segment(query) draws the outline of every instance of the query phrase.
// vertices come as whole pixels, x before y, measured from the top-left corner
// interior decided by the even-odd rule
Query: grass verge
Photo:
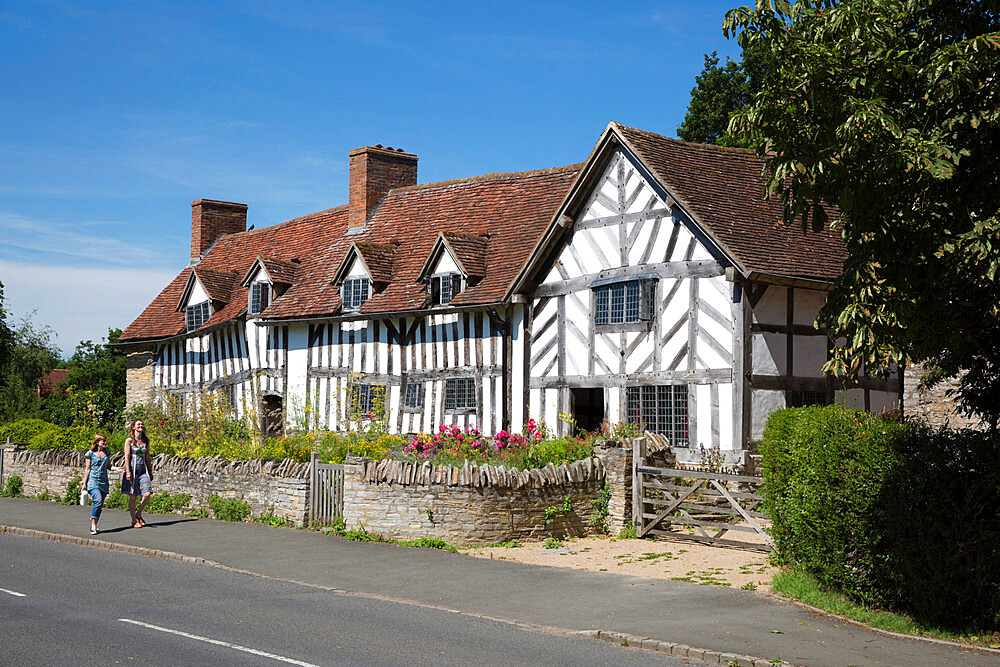
[[[893,632],[961,642],[1000,650],[1000,633],[987,631],[980,633],[956,633],[925,625],[906,615],[877,609],[853,602],[840,593],[823,589],[814,577],[800,568],[789,568],[775,573],[771,586],[772,590],[776,593],[870,626]]]

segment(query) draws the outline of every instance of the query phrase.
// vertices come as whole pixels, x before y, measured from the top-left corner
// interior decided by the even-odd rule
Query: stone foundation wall
[[[572,463],[527,471],[507,470],[501,467],[468,465],[462,467],[423,465],[389,460],[376,462],[351,457],[345,466],[345,499],[344,518],[347,529],[363,528],[387,537],[404,540],[435,537],[454,545],[477,544],[519,539],[582,534],[590,530],[589,521],[594,512],[592,501],[600,496],[605,482],[605,467],[598,457]],[[567,514],[555,514],[550,524],[545,521],[545,508],[561,506],[568,495],[573,509]]]
[[[153,352],[149,350],[129,353],[126,360],[127,364],[126,373],[126,408],[138,403],[143,404],[150,402],[152,398],[153,374],[155,358]]]
[[[242,499],[250,504],[253,514],[267,513],[273,505],[275,514],[302,526],[307,519],[308,506],[309,466],[287,459],[283,462],[254,460],[246,461],[230,461],[220,457],[191,459],[162,454],[153,458],[153,493],[191,494],[190,508],[208,508],[208,498],[213,493],[224,498]],[[45,451],[5,450],[4,455],[4,484],[8,475],[15,474],[22,478],[24,495],[35,495],[45,490],[54,495],[64,496],[68,485],[74,477],[83,475],[85,464],[84,451]],[[123,454],[112,455],[112,465],[122,466]],[[118,475],[112,475],[112,490],[117,488]]]
[[[979,419],[967,417],[958,411],[956,398],[948,393],[958,389],[960,378],[949,378],[928,389],[919,388],[919,383],[925,371],[919,364],[906,368],[904,375],[903,408],[905,416],[918,418],[935,427],[948,426],[954,428],[965,428],[984,429],[985,425]]]

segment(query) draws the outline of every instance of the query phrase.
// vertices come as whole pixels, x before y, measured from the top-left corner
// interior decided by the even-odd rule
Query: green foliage
[[[447,542],[440,538],[423,537],[418,539],[405,541],[401,541],[395,542],[400,546],[438,549],[448,551],[454,553],[458,551],[454,546],[448,544]]]
[[[607,524],[608,506],[611,496],[611,490],[609,484],[605,483],[600,497],[590,501],[594,508],[594,513],[591,517],[589,523],[591,527],[601,533],[607,533],[608,529]]]
[[[272,505],[267,512],[252,518],[252,522],[273,527],[293,527],[295,523],[286,518],[274,514],[274,506]]]
[[[251,508],[249,504],[242,499],[225,499],[215,494],[211,494],[209,498],[209,505],[213,513],[215,519],[233,522],[241,522],[247,519],[251,513]]]
[[[825,227],[833,204],[841,211],[834,223],[851,254],[816,323],[834,339],[844,338],[847,344],[837,349],[826,368],[839,374],[886,372],[916,359],[937,368],[936,378],[952,376],[964,369],[958,392],[964,409],[997,427],[1000,417],[1000,242],[1000,90],[995,84],[1000,65],[1000,16],[993,3],[958,0],[843,2],[775,0],[729,11],[723,24],[727,36],[736,35],[744,50],[759,44],[773,52],[776,60],[748,108],[733,115],[730,132],[748,135],[766,161],[768,194],[782,197],[786,222],[799,222],[804,229]]]
[[[826,588],[839,591],[857,603],[909,613],[922,622],[953,629],[1000,627],[1000,563],[995,554],[1000,532],[1000,438],[995,434],[966,431],[933,431],[919,424],[895,422],[841,406],[820,406],[779,411],[769,417],[762,442],[765,504],[781,564],[800,566]]]
[[[82,491],[82,476],[76,474],[67,485],[66,491],[61,500],[62,503],[66,505],[79,505]]]
[[[564,543],[561,539],[554,537],[549,537],[544,541],[543,546],[544,549],[559,549],[564,547]]]
[[[128,499],[129,497],[121,492],[121,483],[117,482],[115,487],[104,500],[104,508],[107,509],[128,510]]]
[[[384,542],[388,541],[382,535],[368,532],[362,523],[358,528],[347,530],[342,529],[336,533],[348,541],[365,542]]]
[[[186,513],[187,516],[195,518],[209,518],[212,516],[211,511],[207,508],[202,507],[198,507],[193,509]]]
[[[34,499],[45,501],[61,501],[61,497],[52,495],[47,488],[43,488],[41,492],[32,497],[36,498]]]
[[[568,495],[564,497],[562,504],[555,506],[549,506],[544,509],[544,517],[546,525],[548,525],[552,523],[558,515],[565,515],[569,514],[573,511],[573,507],[571,497]]]
[[[183,493],[173,494],[166,492],[152,495],[147,503],[146,510],[151,513],[159,513],[166,514],[178,512],[182,512],[189,504],[191,500],[191,495]]]
[[[1,327],[0,338],[7,340],[9,330],[13,344],[4,366],[0,368],[0,422],[11,421],[26,417],[38,417],[41,409],[42,400],[37,393],[38,381],[48,372],[59,365],[60,355],[53,342],[54,331],[46,326],[36,326],[29,317],[25,317],[17,328],[11,329],[4,322]]]
[[[40,432],[30,439],[27,449],[32,450],[85,450],[91,447],[95,430],[91,428],[81,426],[75,427],[62,428],[56,427]]]
[[[2,489],[0,489],[0,497],[19,497],[22,495],[23,487],[23,480],[19,475],[13,474],[8,476]]]
[[[38,419],[29,418],[12,421],[4,424],[0,424],[0,442],[6,442],[9,436],[14,443],[23,444],[30,443],[32,439],[44,432],[59,429],[57,425]]]
[[[625,526],[619,533],[617,537],[620,539],[637,539],[637,530],[635,526],[630,524]]]
[[[511,540],[509,541],[499,542],[495,542],[482,545],[482,548],[500,547],[501,548],[519,548],[523,546],[522,542],[515,540]]]

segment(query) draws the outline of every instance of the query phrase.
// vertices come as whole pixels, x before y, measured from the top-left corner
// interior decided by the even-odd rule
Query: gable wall
[[[613,422],[625,421],[625,386],[680,383],[689,387],[689,435],[691,446],[734,448],[732,413],[733,287],[724,277],[725,267],[698,238],[678,211],[671,211],[621,150],[615,153],[592,192],[554,264],[535,291],[528,314],[522,346],[526,364],[528,414],[564,434],[570,430],[558,415],[570,412],[571,387],[598,387],[603,390],[606,417]],[[653,321],[622,326],[596,326],[593,315],[595,304],[591,284],[597,279],[641,274],[658,276],[655,289]]]

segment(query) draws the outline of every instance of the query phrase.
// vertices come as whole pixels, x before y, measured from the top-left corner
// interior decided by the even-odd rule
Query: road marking
[[[224,641],[205,637],[181,631],[171,629],[126,618],[120,618],[119,621],[200,641],[268,658],[303,667],[318,667],[317,665],[242,646]]]
[[[0,588],[0,592],[6,593],[13,596],[22,597],[26,597],[26,595],[25,594],[6,589],[2,588]]]

